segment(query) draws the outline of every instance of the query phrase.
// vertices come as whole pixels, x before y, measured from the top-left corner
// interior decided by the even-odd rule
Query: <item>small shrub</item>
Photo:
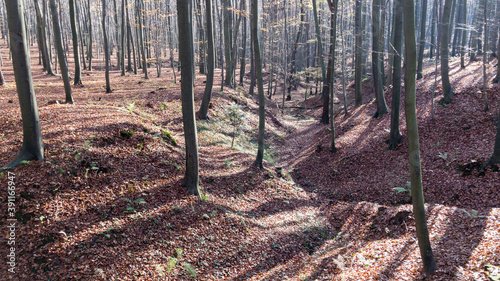
[[[171,143],[174,147],[177,147],[178,145],[176,141],[171,135],[168,131],[164,130],[162,132],[162,138],[167,141]]]
[[[126,130],[120,131],[120,136],[124,139],[129,139],[133,136],[134,132],[134,130],[132,129],[130,130]]]

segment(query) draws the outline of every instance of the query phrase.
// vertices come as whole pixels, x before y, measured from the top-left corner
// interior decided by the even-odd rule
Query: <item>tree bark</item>
[[[418,57],[417,76],[417,80],[422,78],[423,77],[422,73],[423,69],[423,60],[425,45],[426,40],[425,39],[426,24],[427,14],[427,0],[422,0],[422,11],[421,24],[420,41]]]
[[[377,111],[374,116],[376,118],[388,112],[388,111],[384,95],[382,71],[381,72],[382,67],[380,58],[381,54],[381,33],[380,12],[382,0],[373,0],[372,13],[373,24],[372,25],[373,34],[372,53],[372,68],[374,84],[376,101],[377,107]]]
[[[467,0],[463,0],[463,8],[461,16],[461,20],[460,20],[462,24],[461,37],[462,40],[460,50],[461,64],[461,68],[465,68],[465,45],[467,41],[467,26],[466,22],[467,14]]]
[[[11,0],[5,2],[9,32],[10,47],[18,96],[20,105],[23,127],[23,143],[20,151],[14,159],[0,169],[1,170],[14,168],[23,161],[36,160],[43,161],[44,157],[44,147],[42,139],[40,123],[37,105],[31,73],[30,56],[29,48],[27,43],[25,26],[24,21],[24,9],[22,0]]]
[[[76,8],[75,0],[69,0],[70,20],[70,22],[72,34],[73,52],[74,56],[75,70],[74,85],[78,85],[82,84],[81,77],[81,72],[80,57],[78,45],[78,33],[75,14]]]
[[[71,87],[69,79],[69,75],[66,60],[64,56],[64,52],[62,42],[61,32],[59,22],[58,14],[55,0],[50,0],[50,6],[52,14],[54,35],[55,43],[57,49],[58,57],[61,73],[63,80],[66,98],[66,103],[73,104],[73,100]]]
[[[358,106],[363,103],[362,98],[362,85],[363,63],[363,55],[362,34],[361,19],[362,15],[361,11],[362,5],[361,0],[356,0],[355,5],[355,105]]]
[[[199,112],[200,119],[208,119],[207,115],[211,97],[213,85],[214,75],[214,64],[215,56],[214,49],[213,30],[213,26],[212,5],[211,0],[205,0],[206,24],[207,50],[207,76],[206,85],[202,101]]]
[[[181,71],[181,97],[183,121],[186,149],[186,168],[183,182],[189,194],[200,195],[199,182],[199,161],[198,148],[197,133],[194,106],[193,81],[194,79],[193,74],[194,68],[193,47],[192,20],[191,16],[192,0],[177,0],[178,22],[179,34],[179,59],[182,66]]]
[[[92,66],[93,52],[92,48],[93,40],[92,18],[91,9],[90,0],[88,0],[87,5],[88,3],[88,17],[89,23],[88,30],[89,34],[88,47],[88,54],[87,52],[88,58],[88,67],[89,71],[92,71]]]
[[[405,79],[405,110],[408,139],[410,178],[411,182],[411,190],[414,216],[419,247],[423,263],[424,271],[428,276],[437,270],[437,266],[433,254],[430,242],[425,210],[424,199],[422,184],[421,164],[419,148],[419,138],[416,111],[416,78],[416,49],[414,7],[413,0],[403,0],[404,11],[405,51],[406,64]]]
[[[402,57],[403,13],[402,1],[406,0],[395,0],[394,5],[395,16],[394,19],[394,44],[395,54],[393,57],[393,88],[392,97],[391,114],[390,137],[386,142],[389,144],[389,149],[392,150],[396,148],[398,144],[402,142],[402,137],[399,130],[400,101],[401,91],[401,77],[402,69],[401,65],[402,61],[401,55]]]
[[[330,18],[330,23],[331,27],[330,32],[330,50],[326,78],[323,84],[323,110],[322,114],[321,123],[325,124],[329,124],[330,120],[329,114],[330,108],[330,98],[333,100],[334,95],[332,94],[334,85],[333,81],[334,79],[334,64],[335,58],[336,36],[337,7],[338,1],[334,0],[333,1],[329,0],[331,13]]]
[[[229,87],[232,87],[231,80],[232,82],[232,72],[233,74],[232,67],[232,45],[231,34],[232,18],[230,0],[223,0],[224,27],[223,36],[224,34],[224,47],[226,68],[225,75],[225,80],[224,84]]]
[[[258,140],[258,146],[257,155],[256,159],[255,164],[259,169],[263,169],[264,144],[265,126],[265,99],[263,86],[262,71],[262,66],[259,41],[258,36],[258,1],[255,0],[251,2],[251,15],[252,13],[251,29],[253,41],[256,74],[259,97],[259,117]]]
[[[110,81],[109,74],[109,65],[110,57],[108,44],[108,40],[106,30],[106,12],[107,14],[106,7],[106,0],[102,0],[102,23],[103,41],[103,45],[105,57],[105,71],[106,89],[106,93],[111,93]]]
[[[442,84],[444,95],[443,103],[447,104],[452,102],[453,92],[450,82],[449,77],[449,40],[450,24],[451,8],[453,0],[445,0],[443,11],[443,15],[441,23],[441,40],[440,44],[441,66],[441,70]]]

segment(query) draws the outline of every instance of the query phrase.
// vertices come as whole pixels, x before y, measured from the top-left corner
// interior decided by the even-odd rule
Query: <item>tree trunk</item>
[[[145,76],[144,79],[149,79],[148,75],[147,64],[147,60],[144,43],[143,29],[143,16],[144,18],[143,12],[143,8],[144,8],[142,0],[137,0],[138,3],[137,6],[138,29],[138,38],[140,46],[140,50],[142,58],[142,64],[143,72]]]
[[[178,22],[179,34],[179,59],[182,66],[181,71],[181,95],[183,122],[186,147],[186,168],[183,182],[189,194],[200,195],[199,182],[199,161],[198,148],[197,133],[194,106],[193,81],[194,79],[193,74],[194,68],[193,47],[192,20],[191,16],[192,0],[177,0],[178,18]]]
[[[43,69],[45,72],[46,70],[49,75],[54,75],[52,71],[52,67],[49,58],[46,41],[47,39],[45,35],[45,24],[42,18],[38,2],[37,0],[34,1],[35,7],[37,26],[37,36],[39,36],[38,41],[39,48],[42,58],[43,65]]]
[[[499,164],[500,162],[500,101],[499,104],[499,112],[497,120],[497,128],[493,154],[490,158],[488,162],[488,163],[492,165],[495,164]]]
[[[467,41],[467,25],[466,21],[467,15],[467,0],[463,0],[463,8],[461,16],[461,20],[460,20],[462,24],[461,37],[462,40],[460,50],[461,64],[461,68],[465,68],[465,45]]]
[[[62,42],[61,32],[59,22],[58,14],[56,6],[55,0],[50,0],[50,6],[52,14],[54,35],[55,43],[57,50],[59,63],[64,85],[65,92],[66,98],[66,103],[73,104],[73,100],[71,87],[69,79],[68,67],[64,56],[64,52]]]
[[[258,36],[258,1],[255,0],[251,2],[251,15],[252,13],[251,30],[252,34],[254,51],[256,75],[258,88],[259,98],[259,118],[258,141],[258,149],[255,164],[259,169],[263,168],[264,145],[265,125],[265,99],[263,86],[262,73],[262,66],[259,41]]]
[[[230,0],[223,0],[224,27],[223,36],[224,34],[224,45],[226,69],[225,73],[225,80],[224,84],[229,87],[232,87],[231,80],[232,82],[232,56],[231,58],[232,51],[232,47],[231,49],[232,43],[231,37],[232,19],[231,6]]]
[[[336,36],[336,30],[337,8],[338,0],[334,0],[330,7],[331,12],[330,19],[331,28],[330,31],[330,50],[326,78],[323,84],[323,108],[321,120],[321,123],[325,124],[329,124],[330,120],[329,114],[330,108],[330,99],[331,97],[333,102],[334,94],[330,97],[330,93],[333,92],[334,82],[333,84],[334,76],[334,64],[335,58]],[[332,147],[332,152],[334,149]]]
[[[362,8],[362,4],[361,0],[356,0],[355,3],[355,105],[358,106],[362,104],[362,85],[363,63],[363,58],[362,29],[361,22],[362,12],[361,14]]]
[[[445,0],[443,11],[443,15],[441,23],[441,40],[440,44],[441,66],[441,70],[442,84],[444,95],[443,103],[447,104],[452,102],[453,92],[450,82],[449,77],[449,40],[450,24],[451,8],[453,0]]]
[[[106,93],[111,93],[110,81],[109,74],[109,65],[110,57],[108,44],[108,40],[106,30],[106,12],[107,14],[106,7],[106,0],[102,0],[102,23],[103,41],[103,45],[105,57],[105,69],[106,89]]]
[[[121,67],[121,76],[125,76],[126,69],[125,68],[125,39],[126,35],[125,24],[125,7],[126,5],[125,0],[122,0],[121,20],[121,51],[122,49],[121,56],[121,61],[120,59]],[[130,58],[130,52],[128,52],[129,56]]]
[[[496,76],[493,80],[493,83],[499,83],[500,81],[500,34],[499,34],[498,38],[497,49],[497,61],[498,59],[497,68],[497,72]],[[499,33],[500,33],[500,29],[499,28]]]
[[[80,57],[78,45],[78,33],[76,24],[76,20],[75,13],[76,9],[75,0],[69,0],[70,20],[72,34],[73,52],[74,54],[75,70],[74,85],[78,85],[82,84],[81,78],[81,74]]]
[[[425,272],[428,276],[437,270],[437,266],[435,262],[430,242],[425,211],[422,183],[421,165],[419,147],[419,138],[416,111],[416,81],[415,77],[416,73],[416,47],[415,30],[414,7],[413,0],[403,0],[404,9],[405,53],[406,62],[405,81],[405,110],[408,139],[410,178],[411,182],[411,190],[413,206],[413,211],[415,220],[418,242]]]
[[[213,85],[214,75],[214,62],[215,56],[214,51],[213,30],[213,26],[212,5],[211,0],[205,0],[206,20],[207,51],[207,76],[206,85],[202,101],[199,112],[200,119],[208,119],[207,115],[211,97]]]
[[[430,50],[429,57],[432,58],[433,58],[434,52],[435,47],[436,49],[436,40],[437,42],[435,35],[436,30],[437,14],[438,14],[437,3],[438,0],[434,0],[433,11],[432,20],[431,33],[431,37]]]
[[[93,39],[92,28],[92,18],[90,0],[88,0],[87,5],[88,3],[88,21],[89,19],[88,25],[89,23],[88,30],[89,34],[88,47],[88,53],[87,51],[88,59],[88,67],[89,71],[92,71],[92,61],[93,57],[92,48]]]
[[[246,69],[246,62],[247,34],[247,20],[246,16],[243,16],[242,37],[241,41],[242,43],[242,48],[240,66],[240,70],[239,85],[243,87],[243,81]],[[246,6],[245,9],[246,11]]]
[[[1,170],[14,168],[23,161],[36,160],[43,161],[44,157],[44,146],[42,140],[41,128],[31,72],[29,47],[27,43],[25,26],[24,21],[24,12],[23,1],[19,0],[11,0],[5,2],[9,32],[10,47],[18,96],[20,105],[23,128],[23,143],[20,151],[14,159],[0,169]]]
[[[422,0],[422,11],[421,24],[420,41],[418,57],[417,76],[417,80],[422,78],[423,77],[422,73],[423,69],[423,60],[425,45],[426,40],[425,39],[426,22],[427,16],[427,0]]]
[[[372,68],[374,84],[376,101],[377,107],[377,111],[374,116],[376,118],[388,112],[388,111],[384,95],[383,84],[383,80],[381,68],[382,68],[381,63],[380,57],[381,53],[381,31],[380,14],[381,4],[382,0],[373,0],[372,13],[372,18],[373,22],[372,27],[373,32],[372,55]]]
[[[393,58],[393,88],[392,97],[391,114],[390,137],[386,142],[389,144],[389,149],[392,150],[396,148],[398,144],[402,142],[402,137],[399,130],[400,101],[401,89],[401,77],[402,69],[401,65],[402,61],[401,54],[402,56],[403,18],[403,12],[402,1],[406,0],[395,0],[394,5],[395,16],[394,19],[394,47],[396,55]]]
[[[291,100],[291,92],[292,84],[295,84],[293,75],[296,73],[296,63],[297,51],[298,47],[301,37],[303,27],[305,20],[305,12],[303,2],[303,0],[300,0],[300,21],[298,30],[296,35],[296,39],[294,45],[291,56],[291,60],[290,71],[288,79],[288,91],[287,100]]]
[[[488,13],[487,14],[488,9],[487,6],[488,0],[484,0],[484,4],[483,8],[484,14],[484,24],[483,22],[484,30],[484,44],[483,49],[484,47],[483,60],[483,93],[484,107],[484,111],[489,111],[489,108],[487,94],[487,82],[488,78],[487,77],[486,66],[488,62],[488,32],[489,32],[487,23]]]
[[[322,79],[325,84],[326,81],[326,73],[323,55],[322,41],[321,36],[320,26],[319,24],[316,0],[312,0],[315,25],[316,36],[318,47],[318,58],[322,73]],[[328,114],[328,105],[324,108],[323,113],[326,109],[327,114]],[[326,124],[329,122],[322,119],[322,123]]]

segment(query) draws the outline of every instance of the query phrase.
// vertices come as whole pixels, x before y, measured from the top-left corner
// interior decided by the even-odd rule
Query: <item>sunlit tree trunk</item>
[[[467,30],[466,26],[467,12],[467,0],[463,0],[463,8],[461,16],[461,23],[463,24],[461,32],[462,33],[461,38],[462,40],[460,49],[461,67],[461,68],[465,68],[465,45],[467,41]]]
[[[88,53],[87,51],[88,59],[88,67],[89,71],[92,71],[93,49],[92,51],[93,38],[92,19],[91,7],[90,2],[91,4],[90,0],[88,0],[87,4],[88,6],[88,31],[89,35],[88,46]]]
[[[372,46],[372,68],[374,84],[376,101],[377,107],[377,111],[373,117],[378,117],[388,112],[388,111],[384,95],[383,85],[382,68],[380,57],[381,55],[381,47],[382,41],[380,17],[380,12],[382,0],[373,0],[372,13],[372,17],[373,21],[372,28],[373,41]]]
[[[80,57],[78,45],[78,33],[77,29],[75,13],[76,9],[75,0],[69,0],[70,20],[72,34],[73,52],[74,54],[75,70],[74,85],[78,85],[82,84],[81,78],[81,74]]]
[[[449,39],[450,25],[451,7],[454,0],[445,0],[443,11],[443,15],[441,25],[441,39],[440,41],[441,69],[442,85],[444,94],[444,98],[443,103],[447,104],[452,102],[453,92],[450,82],[449,77]]]
[[[105,71],[106,89],[106,93],[111,93],[110,81],[109,74],[109,63],[110,59],[108,41],[106,29],[106,12],[107,14],[106,5],[106,0],[102,0],[102,23],[103,41],[103,45],[105,57]]]
[[[199,112],[200,119],[207,119],[207,114],[211,98],[214,76],[214,61],[215,55],[214,51],[213,30],[213,26],[212,5],[211,0],[205,0],[206,24],[207,50],[207,76],[206,85],[202,101]]]
[[[54,35],[55,43],[57,50],[58,57],[61,73],[63,80],[66,98],[66,103],[73,104],[73,100],[71,87],[69,79],[69,75],[66,60],[64,56],[64,52],[62,42],[61,32],[59,23],[59,19],[55,0],[50,0],[50,6],[52,14]]]
[[[251,29],[253,41],[254,54],[255,58],[255,66],[257,82],[259,97],[259,117],[258,140],[258,146],[257,155],[256,159],[255,164],[259,169],[263,169],[264,144],[265,126],[265,99],[263,86],[262,71],[262,65],[261,58],[259,41],[258,36],[258,1],[254,0],[251,3],[251,18],[252,16],[251,25]]]
[[[361,10],[362,12],[362,0],[355,0],[355,105],[358,106],[362,104],[362,85],[363,63],[363,51],[362,38],[363,40],[362,34],[361,19],[362,15]]]
[[[231,30],[232,22],[231,1],[229,0],[223,0],[224,28],[224,32],[223,30],[224,39],[225,65],[226,66],[225,70],[225,80],[224,84],[227,86],[232,87],[231,80],[232,82],[232,56],[231,58],[232,50]]]
[[[37,105],[31,73],[30,54],[26,37],[26,33],[24,19],[24,9],[22,0],[10,0],[5,2],[9,32],[10,48],[12,55],[12,60],[14,71],[15,81],[20,105],[23,128],[23,143],[19,153],[11,162],[1,168],[0,170],[11,169],[18,165],[23,161],[36,160],[43,161],[44,157],[44,147],[42,139],[40,123]]]
[[[183,182],[189,194],[200,195],[199,182],[199,162],[197,134],[194,105],[193,82],[194,79],[193,74],[194,68],[192,22],[191,14],[192,4],[192,0],[177,0],[178,22],[179,34],[179,59],[182,66],[181,73],[181,97],[183,121],[186,149],[186,168]]]
[[[437,270],[437,266],[433,254],[430,242],[425,209],[422,183],[421,164],[419,146],[419,138],[416,111],[416,48],[414,4],[412,0],[403,0],[404,13],[405,53],[406,62],[405,81],[405,111],[408,139],[408,149],[412,200],[413,204],[413,210],[419,247],[423,263],[424,271],[428,276]]]
[[[422,78],[423,77],[422,73],[423,69],[423,58],[426,40],[425,39],[426,24],[427,14],[427,0],[422,0],[422,9],[421,24],[420,41],[418,57],[417,76],[417,80]]]

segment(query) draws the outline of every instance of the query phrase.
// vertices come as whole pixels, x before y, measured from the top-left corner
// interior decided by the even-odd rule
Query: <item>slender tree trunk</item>
[[[321,34],[318,16],[316,0],[312,0],[314,17],[315,25],[316,36],[318,47],[318,58],[322,73],[322,79],[325,84],[326,81],[326,71],[324,62],[323,53]],[[323,110],[326,111],[328,115],[328,102],[326,107],[327,108]],[[329,122],[322,119],[322,123],[326,124]]]
[[[36,18],[37,22],[38,36],[40,37],[38,42],[40,50],[42,56],[43,66],[43,70],[48,72],[47,73],[47,74],[52,75],[54,75],[51,64],[48,52],[46,32],[45,29],[45,23],[40,11],[39,4],[37,0],[34,1],[35,6]]]
[[[75,70],[74,85],[78,85],[82,84],[81,78],[81,74],[80,57],[78,45],[78,33],[75,14],[76,8],[75,0],[69,0],[70,20],[72,35],[73,49],[75,66]]]
[[[247,34],[247,20],[246,16],[243,16],[242,37],[241,41],[242,43],[242,48],[240,66],[240,70],[239,85],[243,87],[243,81],[246,69],[246,62]],[[246,12],[246,6],[245,8],[245,14]]]
[[[290,71],[288,79],[288,91],[287,100],[291,100],[291,92],[292,84],[295,84],[294,79],[294,77],[293,77],[296,72],[296,65],[297,51],[300,41],[304,23],[305,21],[305,12],[304,7],[303,0],[300,0],[300,21],[298,30],[296,35],[296,39],[292,50],[291,59]]]
[[[214,75],[214,64],[215,56],[214,49],[213,30],[213,26],[212,5],[211,0],[205,0],[206,24],[207,50],[207,78],[206,85],[202,101],[199,112],[200,119],[208,119],[207,115],[211,97],[213,85]]]
[[[225,80],[224,84],[229,87],[232,87],[231,80],[232,82],[232,59],[231,55],[232,51],[231,45],[232,46],[231,34],[232,22],[231,5],[230,0],[223,0],[224,28],[224,45],[225,57],[226,69],[225,74],[226,72]]]
[[[436,49],[436,41],[437,41],[435,37],[436,28],[437,16],[438,12],[437,5],[437,1],[439,0],[434,0],[433,11],[432,19],[431,34],[431,40],[429,57],[432,58],[433,58],[434,52],[435,47]]]
[[[426,22],[427,16],[427,0],[422,0],[422,18],[420,27],[421,27],[420,37],[420,41],[418,57],[417,76],[417,80],[422,78],[423,77],[422,73],[423,69],[423,60],[425,45],[426,40],[425,39]]]
[[[405,20],[404,20],[406,64],[405,79],[405,110],[408,138],[409,160],[412,200],[417,236],[422,260],[425,273],[429,275],[437,270],[437,266],[435,262],[430,242],[424,203],[419,145],[419,138],[416,111],[416,81],[415,77],[416,73],[416,48],[415,29],[414,6],[413,0],[404,0],[403,3]]]
[[[252,13],[251,30],[252,34],[254,51],[256,75],[259,95],[259,118],[258,141],[258,149],[255,164],[259,169],[263,169],[264,146],[265,124],[265,99],[263,86],[262,73],[262,66],[259,41],[258,36],[258,1],[255,0],[251,2],[251,15]]]
[[[20,105],[23,128],[23,143],[20,151],[14,159],[0,169],[1,170],[14,168],[23,161],[36,160],[43,161],[44,157],[44,148],[37,105],[31,73],[30,58],[30,52],[27,42],[24,18],[24,12],[23,1],[19,0],[10,0],[5,2],[9,32],[10,47],[18,96]]]
[[[140,48],[140,50],[142,58],[142,64],[143,72],[145,76],[144,79],[149,79],[148,75],[147,64],[147,60],[144,43],[143,28],[144,30],[143,23],[143,16],[144,18],[143,11],[144,7],[143,2],[142,0],[138,0],[138,12],[137,10],[138,17],[137,15],[138,21],[138,33]]]
[[[392,150],[396,148],[398,144],[402,142],[402,137],[399,130],[400,101],[401,91],[402,55],[403,19],[403,9],[402,2],[407,0],[395,0],[394,5],[395,16],[394,19],[394,47],[396,55],[393,56],[393,86],[392,97],[391,114],[390,137],[386,142],[389,144],[389,149]]]
[[[462,40],[460,50],[461,64],[461,68],[465,68],[465,45],[467,41],[467,25],[466,21],[467,15],[467,0],[463,0],[463,10],[461,16],[462,29],[461,32],[462,33],[461,38]]]
[[[497,73],[495,78],[493,79],[493,83],[499,83],[500,81],[500,34],[499,34],[498,38],[497,49],[497,62],[498,60],[497,67]],[[500,33],[500,29],[499,28],[499,33]]]
[[[87,5],[88,3],[88,25],[89,23],[88,30],[89,34],[88,47],[88,53],[87,51],[88,59],[88,67],[89,71],[92,71],[92,65],[93,53],[92,46],[93,42],[92,23],[92,18],[91,9],[90,0],[88,0]]]
[[[63,80],[66,98],[66,103],[73,104],[73,100],[71,87],[69,79],[68,67],[64,56],[64,52],[62,42],[61,32],[59,22],[58,14],[56,6],[55,0],[50,0],[50,6],[52,14],[54,35],[55,42],[57,50],[59,63]]]
[[[125,76],[126,69],[125,68],[125,39],[126,35],[125,24],[125,8],[126,4],[125,0],[122,0],[121,20],[121,51],[122,49],[120,62],[121,64],[121,76]],[[128,53],[130,58],[130,50]]]
[[[111,93],[112,91],[110,86],[109,69],[110,56],[109,51],[108,41],[106,29],[106,12],[107,14],[106,5],[106,0],[102,0],[102,23],[103,41],[103,45],[105,57],[105,69],[106,89],[106,93]]]
[[[323,84],[323,108],[321,120],[321,123],[326,124],[330,122],[329,112],[330,110],[330,99],[334,97],[330,97],[330,93],[333,92],[334,82],[333,84],[334,74],[335,49],[336,45],[336,29],[337,9],[338,1],[334,0],[330,7],[331,12],[330,19],[331,28],[330,31],[330,50],[326,78]]]
[[[193,47],[192,20],[191,16],[192,0],[177,0],[178,20],[179,34],[179,58],[182,66],[181,73],[181,95],[183,122],[186,147],[186,168],[183,182],[189,194],[200,195],[199,182],[199,160],[197,134],[194,105],[193,81],[194,79],[193,74],[194,68]]]
[[[441,26],[441,40],[440,44],[441,64],[441,73],[444,96],[443,103],[447,104],[452,102],[453,92],[450,82],[449,77],[449,40],[450,24],[451,8],[453,0],[445,0],[445,1]]]
[[[500,162],[500,101],[499,104],[499,112],[497,120],[497,128],[493,154],[490,158],[488,162],[488,163],[492,165],[495,164],[499,164]]]
[[[362,13],[362,0],[355,0],[355,105],[358,106],[363,103],[362,96],[362,85],[363,63],[363,58],[362,29],[361,23]]]
[[[380,57],[381,53],[381,41],[380,14],[381,4],[382,0],[373,0],[372,13],[372,17],[373,23],[372,28],[373,32],[372,68],[376,100],[377,107],[377,111],[374,116],[375,118],[383,115],[388,112],[388,111],[384,95],[383,84],[383,79],[381,69],[382,68],[381,63]]]
[[[488,78],[487,77],[486,66],[488,63],[488,33],[489,33],[487,21],[488,15],[488,7],[487,9],[488,0],[484,0],[484,24],[483,22],[484,30],[484,44],[483,49],[484,47],[483,60],[483,93],[484,107],[484,111],[489,111],[489,108],[487,94],[487,82]]]

